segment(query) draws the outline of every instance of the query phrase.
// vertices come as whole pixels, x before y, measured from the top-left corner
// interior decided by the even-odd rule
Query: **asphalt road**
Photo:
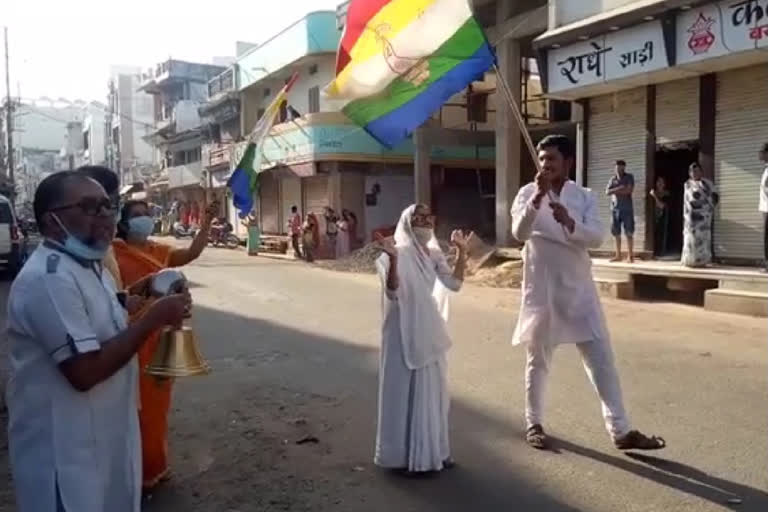
[[[436,478],[407,480],[379,471],[371,463],[374,442],[380,311],[379,285],[373,277],[334,273],[293,262],[246,257],[242,251],[208,250],[199,262],[186,269],[196,303],[193,321],[203,352],[213,368],[211,376],[177,380],[170,446],[175,480],[147,499],[146,511],[270,511],[275,510],[338,511],[593,511],[598,512],[768,510],[768,325],[765,320],[705,312],[694,307],[671,304],[605,301],[605,306],[629,412],[635,427],[665,436],[670,448],[649,456],[628,456],[613,449],[603,428],[599,405],[573,347],[563,347],[556,355],[550,384],[546,426],[558,439],[556,452],[534,452],[522,442],[523,351],[509,344],[519,302],[518,291],[467,287],[452,303],[451,329],[455,343],[450,355],[453,451],[460,467]],[[13,511],[11,482],[0,483],[0,510]],[[2,450],[0,467],[7,468],[7,452]],[[738,497],[741,505],[727,503]]]

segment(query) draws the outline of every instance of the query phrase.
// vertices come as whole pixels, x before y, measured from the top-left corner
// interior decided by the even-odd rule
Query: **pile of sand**
[[[478,239],[471,248],[471,253],[476,254],[467,264],[467,282],[482,286],[502,288],[518,288],[522,279],[522,262],[518,260],[501,260],[491,257],[493,251],[492,247],[484,245]],[[334,271],[356,273],[376,273],[375,261],[381,253],[378,243],[371,243],[339,260],[330,260],[318,262],[319,266]],[[441,240],[440,244],[450,265],[454,265],[456,253],[449,243]]]
[[[488,264],[478,270],[467,278],[467,282],[482,286],[500,288],[516,288],[520,286],[522,279],[522,260],[512,260],[499,264]]]

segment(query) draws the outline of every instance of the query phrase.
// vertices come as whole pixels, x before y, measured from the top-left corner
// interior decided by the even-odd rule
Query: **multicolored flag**
[[[337,77],[324,91],[329,98],[348,101],[342,111],[385,146],[392,147],[407,137],[444,103],[483,75],[495,62],[495,57],[482,29],[474,18],[468,0],[352,0],[348,8],[346,25],[337,56]]]
[[[240,218],[244,218],[254,209],[254,195],[258,189],[258,180],[261,169],[264,143],[276,121],[281,105],[287,101],[287,94],[298,79],[298,74],[296,72],[276,96],[257,123],[249,137],[246,149],[236,168],[227,184],[233,194],[233,204],[239,211]]]

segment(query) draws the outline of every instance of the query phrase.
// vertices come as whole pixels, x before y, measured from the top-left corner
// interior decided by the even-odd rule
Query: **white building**
[[[137,67],[113,67],[109,86],[107,122],[110,126],[110,136],[107,142],[107,164],[120,174],[122,187],[144,182],[150,177],[152,167],[156,161],[156,151],[145,139],[154,130],[154,96],[138,90],[141,84],[141,70]]]

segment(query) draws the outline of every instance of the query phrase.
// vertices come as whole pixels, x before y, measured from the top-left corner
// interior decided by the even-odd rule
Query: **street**
[[[376,276],[336,273],[296,262],[247,257],[243,250],[208,249],[199,261],[184,270],[192,282],[195,304],[193,321],[202,351],[214,370],[209,376],[177,380],[170,440],[174,479],[146,499],[146,512],[197,511],[225,512],[266,511],[573,511],[598,512],[768,510],[768,327],[764,319],[710,313],[691,306],[663,303],[604,301],[629,414],[635,428],[665,437],[668,449],[638,456],[615,451],[603,427],[599,404],[573,347],[562,347],[555,359],[548,394],[546,429],[558,439],[555,452],[535,452],[523,442],[523,380],[524,350],[509,344],[519,303],[519,291],[467,286],[452,304],[451,330],[454,342],[449,358],[452,397],[452,444],[458,468],[431,479],[404,479],[376,469],[372,463],[375,430],[381,294]],[[0,511],[15,511],[7,460],[7,444],[3,436]],[[3,282],[1,306],[4,310],[9,283]]]

